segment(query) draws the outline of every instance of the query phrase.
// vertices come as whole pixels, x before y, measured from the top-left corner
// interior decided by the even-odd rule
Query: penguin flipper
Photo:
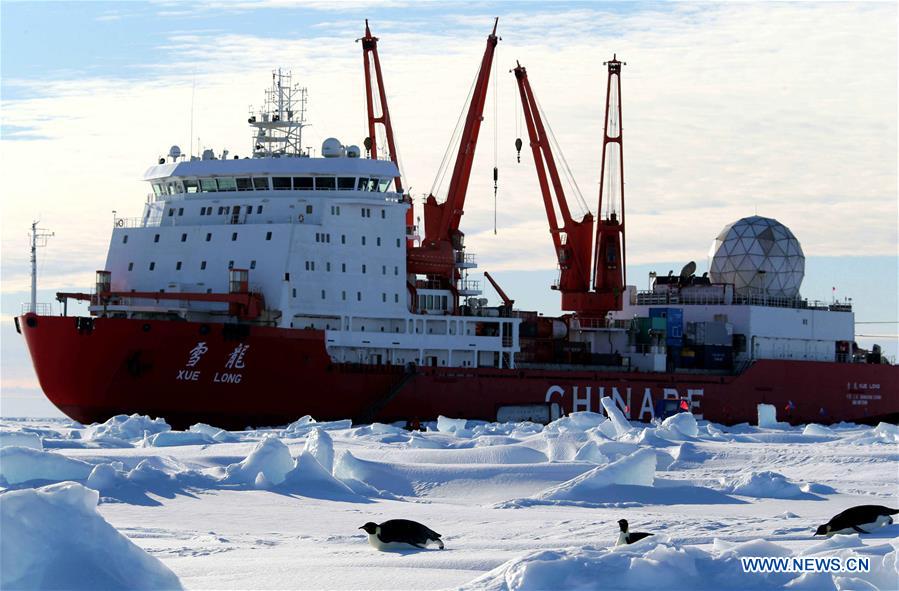
[[[859,533],[866,534],[871,533],[864,530],[857,526],[853,525],[852,528],[853,529],[857,532]]]

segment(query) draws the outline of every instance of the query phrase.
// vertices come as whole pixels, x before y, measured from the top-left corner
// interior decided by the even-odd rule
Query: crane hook
[[[517,162],[520,163],[520,155],[521,149],[523,144],[521,138],[517,138],[515,141],[515,145],[517,153]]]

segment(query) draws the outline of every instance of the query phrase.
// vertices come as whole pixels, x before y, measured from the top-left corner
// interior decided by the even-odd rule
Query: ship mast
[[[37,313],[37,248],[46,246],[48,239],[56,234],[37,227],[39,221],[33,221],[30,234],[31,240],[31,294],[29,312],[33,313]]]
[[[265,102],[257,113],[251,108],[248,124],[255,129],[253,140],[253,157],[309,156],[302,147],[302,129],[307,126],[305,120],[307,97],[307,89],[291,82],[291,72],[283,72],[279,69],[272,72],[272,87],[266,91]]]

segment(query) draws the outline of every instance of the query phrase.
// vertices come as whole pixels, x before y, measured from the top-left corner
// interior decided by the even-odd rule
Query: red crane
[[[363,51],[363,59],[365,79],[365,90],[368,120],[368,136],[365,142],[365,146],[369,153],[369,158],[378,159],[376,125],[380,123],[383,127],[387,143],[389,158],[397,167],[397,175],[394,179],[395,188],[400,194],[404,191],[400,174],[398,158],[379,58],[377,47],[378,38],[371,35],[368,19],[365,19],[365,35],[361,38]],[[414,225],[414,217],[411,197],[404,195],[404,200],[408,205],[406,216],[407,238],[407,248],[412,246],[413,242],[411,238]],[[377,95],[380,108],[380,115],[375,113],[375,93],[372,82],[371,70],[373,65],[377,86]]]
[[[365,35],[361,38],[363,51],[367,111],[368,115],[368,134],[366,146],[371,158],[377,159],[377,145],[376,124],[383,124],[388,147],[389,158],[399,167],[390,117],[377,48],[378,38],[371,35],[367,18],[365,24]],[[371,70],[372,64],[374,67],[381,114],[376,116],[375,109],[375,96],[372,83]],[[401,179],[399,175],[395,179],[396,192],[403,193],[403,188]]]
[[[494,53],[499,39],[496,34],[497,20],[488,38],[460,141],[446,200],[439,204],[433,194],[427,197],[424,207],[425,236],[421,246],[410,249],[407,255],[409,273],[423,274],[445,282],[446,287],[454,289],[454,284],[458,276],[456,257],[463,247],[463,233],[459,230],[460,220],[464,212],[464,204],[481,124]]]
[[[539,184],[560,269],[559,283],[553,287],[562,293],[562,310],[574,311],[583,318],[602,318],[608,311],[620,309],[624,280],[624,267],[621,255],[624,244],[623,195],[623,182],[620,202],[622,217],[619,223],[615,209],[596,226],[596,251],[592,253],[594,217],[588,212],[579,222],[571,216],[550,144],[525,68],[519,64],[514,70],[520,93],[524,116],[537,172]],[[617,118],[615,127],[609,126],[610,98],[607,91],[606,118],[607,123],[603,147],[603,186],[605,181],[606,144],[617,143],[620,156],[621,141],[620,122],[620,102],[612,112]],[[619,76],[621,63],[614,60],[609,63],[609,90],[612,76]],[[603,192],[601,184],[598,211],[602,212]],[[616,87],[620,97],[620,79]],[[623,180],[623,162],[619,170]],[[558,220],[557,210],[561,217],[561,225]]]

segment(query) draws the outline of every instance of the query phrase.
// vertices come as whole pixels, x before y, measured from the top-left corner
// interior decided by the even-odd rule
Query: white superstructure
[[[266,109],[248,120],[254,132],[254,158],[239,158],[206,150],[200,158],[184,158],[177,147],[144,174],[152,189],[140,218],[116,218],[106,266],[113,292],[151,292],[228,293],[229,269],[248,269],[251,290],[263,294],[266,306],[265,322],[283,328],[325,330],[328,351],[336,362],[407,364],[470,367],[513,367],[518,345],[518,318],[498,317],[481,305],[456,309],[456,296],[448,289],[430,289],[426,279],[406,273],[407,242],[416,234],[405,220],[412,201],[391,187],[398,171],[394,162],[363,157],[358,148],[329,137],[322,146],[322,158],[309,158],[300,148],[293,128],[305,125],[301,109],[290,101],[298,97],[305,101],[305,91],[284,93],[279,71]],[[222,303],[134,298],[94,308],[102,314],[178,316],[194,320],[221,318],[229,313]],[[462,296],[480,293],[459,282],[457,294]],[[475,267],[470,257],[462,257],[459,268]],[[284,140],[264,141],[274,135]]]

